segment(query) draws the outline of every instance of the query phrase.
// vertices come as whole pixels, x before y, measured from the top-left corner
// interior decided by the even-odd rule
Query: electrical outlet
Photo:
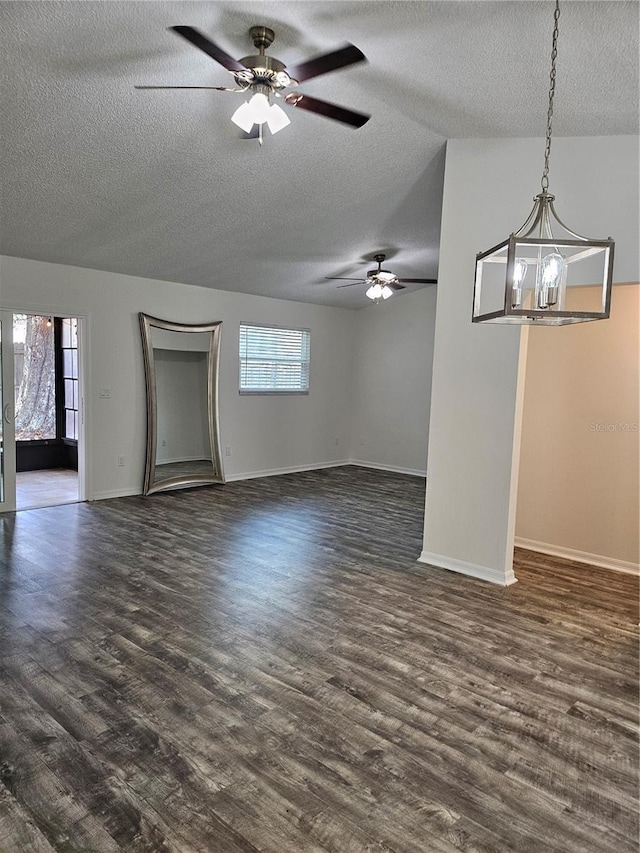
[[[166,447],[167,443],[165,439],[164,438],[161,442],[161,446],[163,447]]]
[[[334,443],[335,446],[338,446],[339,444],[339,439],[340,438],[336,437]]]
[[[109,398],[111,397],[111,393],[110,388],[104,387],[99,389],[99,397],[104,399]]]
[[[231,446],[227,445],[226,447],[225,445],[225,455],[226,457],[230,457],[232,454],[232,450]]]
[[[124,467],[125,463],[125,457],[123,456],[118,456],[117,462],[118,466],[119,467]]]
[[[366,442],[364,437],[361,437],[359,441],[360,446],[364,446]]]

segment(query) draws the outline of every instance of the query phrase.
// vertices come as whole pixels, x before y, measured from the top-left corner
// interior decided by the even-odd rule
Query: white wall
[[[351,458],[363,464],[422,475],[426,473],[436,297],[436,287],[431,287],[408,293],[360,310],[355,314],[352,412],[351,431]]]
[[[562,335],[547,326],[530,328],[527,355],[516,529],[518,545],[590,563],[628,571],[638,570],[640,542],[639,424],[640,418],[640,284],[613,287],[610,320],[573,325],[562,330]],[[599,295],[597,288],[583,288],[585,295],[597,303]]]
[[[519,438],[517,399],[520,350],[519,327],[475,325],[471,321],[475,254],[496,244],[524,222],[539,187],[544,144],[542,139],[509,139],[505,140],[454,140],[448,143],[442,220],[429,443],[423,561],[504,584],[513,582],[512,561]],[[613,236],[616,240],[615,281],[638,281],[638,137],[554,138],[549,188],[556,195],[558,214],[575,231],[594,237]]]
[[[351,363],[353,358],[353,311],[214,290],[3,256],[0,260],[0,304],[3,308],[47,314],[88,315],[88,386],[90,394],[87,404],[89,498],[139,493],[143,485],[146,427],[145,391],[138,311],[182,323],[223,320],[220,363],[220,410],[221,444],[232,448],[232,456],[224,458],[226,479],[266,472],[320,466],[347,459],[350,424]],[[241,320],[311,328],[312,363],[309,396],[239,396],[238,391],[238,328]],[[98,397],[100,388],[110,388],[110,398]],[[125,467],[117,467],[118,456],[125,457]]]

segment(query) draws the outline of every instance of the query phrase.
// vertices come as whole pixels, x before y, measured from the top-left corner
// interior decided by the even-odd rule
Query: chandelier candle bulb
[[[565,300],[560,298],[560,292],[561,284],[566,282],[566,268],[562,256],[557,253],[551,253],[544,256],[538,266],[538,273],[536,285],[536,304],[538,308],[546,308],[557,305]]]
[[[522,302],[522,284],[526,275],[527,267],[526,261],[522,259],[516,259],[514,266],[512,292],[512,307],[517,308],[521,306]]]

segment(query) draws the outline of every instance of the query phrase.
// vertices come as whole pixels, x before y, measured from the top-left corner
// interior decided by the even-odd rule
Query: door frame
[[[13,512],[16,508],[16,454],[15,431],[15,396],[14,373],[13,318],[13,311],[9,309],[0,309],[0,322],[2,326],[2,333],[0,341],[1,350],[2,392],[0,396],[0,418],[2,422],[2,458],[3,498],[0,502],[0,513]]]
[[[67,318],[76,318],[78,322],[77,332],[78,348],[78,382],[79,404],[78,445],[78,503],[91,499],[90,457],[88,447],[90,433],[89,424],[89,408],[86,403],[88,394],[89,374],[90,313],[49,306],[34,306],[16,305],[8,307],[3,305],[0,310],[13,314],[21,314]],[[12,445],[14,486],[13,505],[15,510],[15,438]],[[13,388],[13,374],[10,381]],[[13,363],[13,351],[11,359]]]

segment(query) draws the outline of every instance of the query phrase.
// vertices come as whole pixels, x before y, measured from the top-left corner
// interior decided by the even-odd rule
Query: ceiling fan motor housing
[[[291,79],[287,73],[285,64],[273,57],[262,54],[244,57],[239,60],[248,70],[234,73],[234,78],[239,85],[246,85],[247,81],[264,84],[274,89],[281,89],[291,84]]]
[[[235,72],[234,76],[237,83],[242,86],[248,83],[264,85],[275,91],[285,88],[294,82],[287,72],[285,64],[273,57],[267,56],[264,51],[271,45],[275,37],[274,31],[268,27],[260,26],[255,26],[250,29],[249,34],[254,45],[261,53],[244,57],[238,61],[248,70]]]
[[[398,280],[396,275],[390,271],[381,268],[381,265],[386,256],[383,254],[375,254],[374,259],[378,264],[378,269],[375,269],[367,271],[367,281],[380,281],[384,283],[390,283]]]
[[[367,270],[367,280],[374,281],[380,281],[386,283],[393,282],[398,280],[396,275],[390,271],[382,269]]]

